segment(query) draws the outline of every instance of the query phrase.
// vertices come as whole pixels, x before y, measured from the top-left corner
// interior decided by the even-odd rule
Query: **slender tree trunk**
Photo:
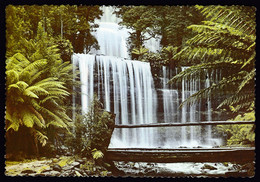
[[[61,27],[60,25],[61,29],[61,40],[63,37],[63,24],[62,15],[60,15],[60,23]]]

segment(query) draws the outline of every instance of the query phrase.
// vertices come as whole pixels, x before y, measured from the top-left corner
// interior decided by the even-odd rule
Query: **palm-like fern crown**
[[[45,144],[47,138],[41,131],[50,125],[52,125],[68,129],[71,120],[67,115],[63,105],[63,99],[70,95],[65,86],[65,83],[72,82],[72,65],[68,62],[63,63],[58,52],[59,51],[48,38],[46,32],[39,31],[36,40],[30,40],[22,39],[22,44],[26,50],[22,50],[6,60],[6,86],[7,90],[6,109],[6,127],[8,132],[11,128],[16,132],[21,124],[32,129],[35,136],[40,140],[42,144]]]
[[[214,96],[228,93],[233,95],[231,96],[226,95],[226,99],[217,107],[219,108],[223,106],[234,106],[236,111],[249,109],[250,107],[254,106],[254,83],[255,69],[254,65],[255,57],[255,42],[256,38],[255,31],[255,10],[253,7],[235,6],[225,7],[227,6],[196,6],[205,16],[206,21],[204,21],[199,25],[192,25],[187,27],[197,33],[195,36],[187,41],[186,46],[179,53],[174,56],[175,59],[188,59],[192,64],[197,63],[174,77],[170,81],[170,83],[181,80],[195,74],[203,74],[206,70],[209,72],[213,70],[218,70],[222,72],[222,79],[217,83],[212,80],[213,84],[209,87],[201,90],[190,97],[184,102],[188,103],[192,103],[200,98],[206,98],[210,96]]]

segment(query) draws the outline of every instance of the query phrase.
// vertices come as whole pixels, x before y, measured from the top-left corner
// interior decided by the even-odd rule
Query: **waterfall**
[[[167,83],[171,77],[179,72],[176,70],[171,70],[165,67],[162,68],[162,84],[160,88],[155,88],[150,65],[149,63],[145,62],[130,60],[127,51],[126,41],[129,30],[119,27],[118,23],[120,20],[111,13],[112,7],[103,7],[104,15],[98,22],[99,28],[93,33],[96,37],[100,46],[100,50],[91,50],[90,54],[72,54],[73,65],[79,65],[82,97],[81,95],[82,114],[86,114],[95,93],[104,105],[105,110],[116,114],[116,124],[137,124],[160,123],[175,123],[200,122],[204,115],[201,111],[201,105],[199,102],[189,105],[184,105],[180,108],[180,103],[199,90],[201,87],[199,76],[193,75],[188,79],[183,79],[180,88],[174,85],[170,87]],[[184,127],[167,127],[153,128],[133,128],[115,129],[111,139],[110,147],[162,147],[171,148],[184,146],[195,147],[204,145],[210,146],[214,145],[211,125],[207,129],[206,136],[202,126],[186,126]],[[207,100],[206,117],[208,121],[212,121],[211,104],[210,98]],[[154,50],[159,48],[158,44],[151,41],[148,45]],[[205,83],[204,88],[210,86],[209,76]],[[186,69],[186,67],[182,67],[182,71]],[[75,98],[74,98],[73,106],[75,106]]]
[[[82,86],[81,85],[82,97],[82,109],[83,113],[88,113],[88,107],[94,95],[94,89],[96,89],[99,99],[103,101],[105,110],[112,112],[116,114],[116,124],[143,124],[156,122],[156,118],[157,100],[152,98],[157,98],[149,63],[127,60],[110,56],[98,56],[86,54],[74,54],[72,59],[79,63],[80,75]],[[153,136],[152,130],[143,129],[139,132],[140,129],[120,129],[115,136],[115,142],[118,137],[128,146],[135,146],[136,144],[149,145],[153,143],[150,139],[150,136]],[[129,141],[134,138],[135,142]],[[97,88],[93,87],[97,84]]]

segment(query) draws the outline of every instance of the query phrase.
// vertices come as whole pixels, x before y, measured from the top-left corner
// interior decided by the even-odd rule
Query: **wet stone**
[[[56,163],[53,167],[54,172],[55,171],[59,171],[59,172],[63,169],[57,164]]]
[[[54,158],[52,160],[53,163],[57,163],[59,160],[60,159]]]
[[[62,168],[64,171],[71,170],[75,167],[74,166],[68,165],[66,166],[65,166]]]
[[[207,164],[203,164],[205,165],[200,169],[206,169],[213,170],[217,170],[217,168],[213,166]]]
[[[76,167],[80,167],[80,163],[78,162],[74,162],[69,165]]]
[[[84,160],[80,159],[79,159],[75,161],[81,163],[79,164],[84,164],[86,162]]]
[[[37,172],[31,169],[26,169],[21,172],[22,173],[28,174],[35,173]]]
[[[60,172],[56,171],[51,171],[43,173],[42,172],[43,175],[48,176],[59,176],[60,174]]]

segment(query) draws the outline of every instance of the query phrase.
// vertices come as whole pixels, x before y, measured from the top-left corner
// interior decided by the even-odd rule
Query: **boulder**
[[[68,165],[66,167],[65,165],[62,169],[65,171],[71,170],[75,167],[74,166]]]
[[[41,173],[45,176],[59,176],[60,174],[60,172],[56,171],[48,171],[50,172]]]
[[[75,161],[76,162],[73,162],[69,165],[72,166],[80,168],[78,167],[80,167],[80,163]]]
[[[57,164],[56,164],[52,167],[54,171],[56,171],[60,172],[62,169],[62,167]]]
[[[24,174],[30,174],[35,173],[37,172],[29,168],[26,168],[22,171],[20,172]]]

